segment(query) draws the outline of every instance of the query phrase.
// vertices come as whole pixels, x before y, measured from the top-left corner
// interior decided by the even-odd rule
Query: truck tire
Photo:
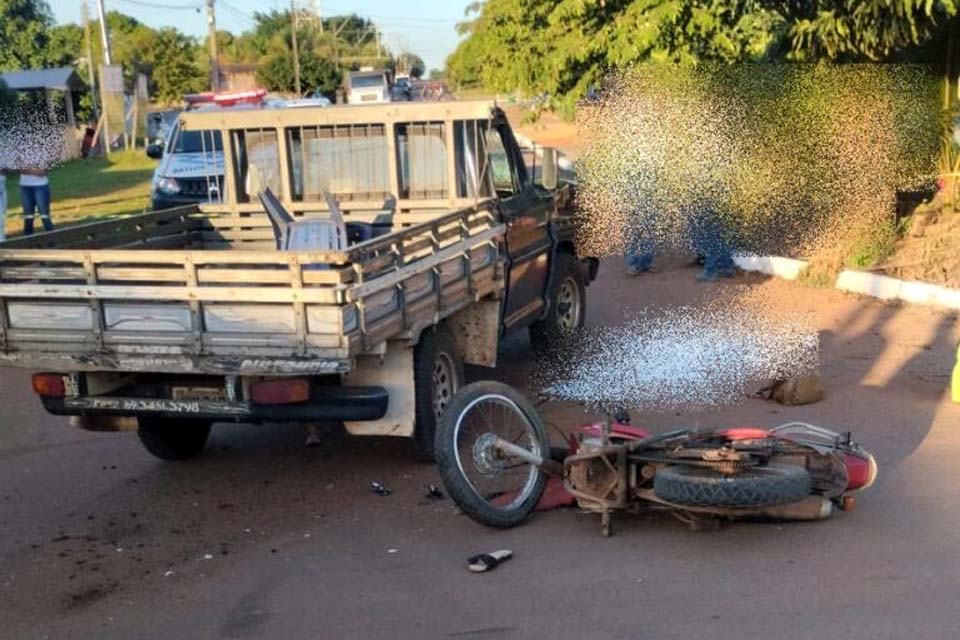
[[[443,327],[435,327],[424,332],[414,350],[415,420],[413,439],[413,454],[416,459],[423,462],[435,462],[435,437],[440,417],[454,395],[465,383],[465,377],[463,363],[455,344],[448,330]]]
[[[690,506],[730,508],[748,508],[769,506],[794,502],[810,495],[812,489],[810,476],[804,468],[785,464],[770,464],[765,466],[752,468],[740,473],[729,475],[707,468],[680,465],[668,466],[657,472],[654,478],[654,492],[658,498],[674,504]]]
[[[568,253],[557,253],[551,276],[551,285],[547,301],[547,309],[546,316],[532,324],[529,329],[531,342],[535,348],[547,347],[584,326],[586,303],[586,285],[581,268],[574,256]]]
[[[177,420],[161,418],[138,418],[139,426],[137,432],[141,442],[150,453],[163,460],[184,460],[199,455],[205,447],[211,428],[210,421],[194,420]]]

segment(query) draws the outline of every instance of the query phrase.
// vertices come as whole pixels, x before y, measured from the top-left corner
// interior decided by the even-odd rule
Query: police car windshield
[[[171,151],[173,153],[192,153],[216,151],[222,151],[222,140],[220,131],[188,131],[180,130]]]

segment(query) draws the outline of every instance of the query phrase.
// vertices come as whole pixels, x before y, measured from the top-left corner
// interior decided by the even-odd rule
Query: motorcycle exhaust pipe
[[[779,520],[790,520],[807,521],[822,520],[832,516],[834,505],[830,499],[823,496],[812,495],[799,501],[786,504],[772,506],[756,511],[751,515]]]

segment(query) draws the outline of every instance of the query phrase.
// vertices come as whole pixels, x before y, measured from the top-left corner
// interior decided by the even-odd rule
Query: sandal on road
[[[510,550],[503,549],[497,551],[476,555],[468,558],[468,566],[470,570],[477,573],[490,571],[496,567],[501,563],[511,558],[513,554]]]

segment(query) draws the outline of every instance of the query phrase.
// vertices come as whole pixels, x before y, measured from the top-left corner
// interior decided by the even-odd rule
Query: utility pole
[[[379,27],[375,27],[375,31],[377,52],[378,63],[383,58],[381,50],[381,42],[380,31]]]
[[[94,116],[95,126],[99,126],[99,109],[97,103],[95,87],[95,77],[93,57],[92,40],[90,29],[90,22],[89,7],[86,0],[84,0],[81,6],[81,13],[84,29],[84,40],[87,60],[88,82],[90,87],[92,107]]]
[[[305,11],[309,22],[314,23],[316,22],[320,35],[323,35],[324,30],[323,29],[322,19],[319,7],[319,0],[308,0],[308,5]]]
[[[292,42],[293,58],[294,74],[295,90],[298,97],[302,95],[301,90],[299,57],[297,36],[298,26],[297,10],[295,4],[295,0],[291,0],[290,4],[291,8],[292,34]]]
[[[111,65],[112,63],[110,47],[107,26],[105,18],[104,0],[97,0],[100,25],[103,49],[104,61],[106,65]]]
[[[208,35],[212,82],[211,83],[212,89],[215,93],[220,91],[220,76],[218,60],[218,52],[216,40],[215,0],[207,0]]]

